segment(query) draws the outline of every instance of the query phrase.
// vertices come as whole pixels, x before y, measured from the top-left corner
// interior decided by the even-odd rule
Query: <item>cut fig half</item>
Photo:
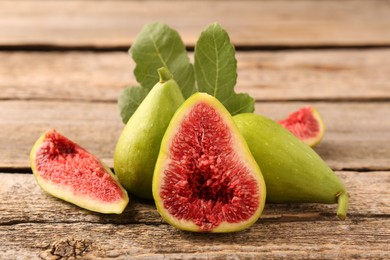
[[[116,177],[109,168],[93,155],[78,145],[54,130],[50,130],[42,135],[36,142],[30,154],[31,166],[33,173],[38,184],[42,189],[53,196],[74,204],[82,208],[101,213],[114,213],[118,214],[122,213],[129,201],[126,190],[121,186]]]
[[[297,137],[304,142],[310,146],[313,147],[319,143],[322,139],[325,132],[325,125],[320,114],[314,107],[306,106],[292,113],[285,119],[279,121],[278,123],[282,125]]]
[[[214,97],[204,93],[197,93],[192,96],[178,109],[168,127],[163,139],[153,178],[153,195],[158,211],[167,222],[178,229],[197,232],[232,232],[242,230],[252,225],[260,216],[264,206],[266,195],[265,183],[259,167],[253,157],[246,143],[225,107]]]

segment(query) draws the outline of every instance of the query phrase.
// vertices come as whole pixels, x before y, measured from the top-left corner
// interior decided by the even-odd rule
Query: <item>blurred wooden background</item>
[[[276,1],[211,1],[138,1],[124,0],[110,1],[88,0],[0,0],[0,252],[0,259],[57,259],[66,258],[161,259],[311,258],[390,258],[390,14],[390,0],[368,1],[316,1],[312,0]],[[133,200],[122,215],[115,216],[92,213],[53,198],[39,189],[32,176],[28,158],[31,147],[40,134],[49,129],[55,128],[112,166],[113,151],[122,126],[116,102],[120,89],[136,83],[132,72],[134,65],[127,51],[142,26],[151,21],[165,22],[178,31],[191,51],[201,31],[209,23],[217,21],[227,30],[237,50],[238,68],[237,92],[247,92],[256,98],[256,112],[277,119],[285,118],[288,113],[305,105],[315,106],[323,116],[327,129],[323,142],[314,148],[345,182],[352,198],[347,221],[341,222],[335,217],[336,205],[297,204],[291,205],[267,205],[262,217],[253,227],[240,233],[219,235],[195,234],[178,231],[164,222],[151,202]]]

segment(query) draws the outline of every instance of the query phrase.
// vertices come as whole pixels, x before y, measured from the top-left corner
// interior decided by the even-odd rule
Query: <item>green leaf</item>
[[[148,89],[142,87],[136,86],[132,86],[122,90],[119,96],[118,100],[118,104],[122,121],[126,124],[129,119],[130,118],[147,95],[149,91]]]
[[[245,93],[241,93],[237,94],[234,94],[230,99],[226,100],[224,105],[228,108],[229,112],[233,115],[235,115],[243,113],[250,113],[254,112],[255,102],[253,98],[247,94]]]
[[[236,84],[237,74],[237,62],[235,56],[235,50],[226,31],[218,24],[215,23],[208,26],[201,34],[196,44],[194,57],[195,61],[194,67],[195,69],[195,75],[199,91],[207,93],[216,97],[228,110],[233,115],[245,112],[254,112],[254,102],[253,98],[246,94],[238,94],[233,91]]]
[[[178,84],[184,97],[187,98],[196,92],[193,65],[191,64],[186,51],[185,46],[177,31],[176,31],[164,24],[160,23],[149,23],[141,31],[133,44],[129,50],[129,52],[136,64],[134,73],[137,80],[141,85],[143,87],[149,90],[159,81],[159,77],[156,71],[158,68],[165,67],[171,72],[175,80]]]

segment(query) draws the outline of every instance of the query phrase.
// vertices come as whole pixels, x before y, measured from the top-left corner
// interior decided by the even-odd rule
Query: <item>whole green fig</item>
[[[340,219],[345,219],[348,207],[348,194],[344,185],[338,177],[311,147],[304,143],[283,127],[272,120],[256,114],[241,114],[233,117],[235,122],[248,144],[249,148],[260,168],[263,174],[267,189],[267,201],[275,203],[303,202],[322,203],[338,203],[338,210],[337,214]]]
[[[161,141],[172,117],[177,109],[184,101],[184,99],[178,85],[173,79],[169,71],[164,67],[157,70],[160,76],[160,80],[152,89],[128,121],[119,138],[116,147],[114,157],[114,170],[121,184],[131,193],[143,198],[152,199],[152,180],[154,168],[159,152]]]

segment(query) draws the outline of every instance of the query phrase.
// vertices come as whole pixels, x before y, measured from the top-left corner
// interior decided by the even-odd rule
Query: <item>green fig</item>
[[[234,123],[230,114],[222,104],[214,97],[204,93],[196,93],[189,98],[177,111],[171,121],[163,139],[153,178],[153,194],[157,209],[163,218],[170,224],[179,229],[196,232],[232,232],[244,229],[252,225],[260,216],[265,203],[266,189],[262,174],[245,141]]]
[[[233,117],[236,124],[245,138],[254,157],[261,169],[264,177],[267,189],[267,202],[278,203],[303,202],[320,203],[338,203],[338,210],[337,214],[340,219],[345,219],[348,207],[348,194],[344,185],[338,177],[311,147],[304,143],[283,127],[272,120],[262,116],[248,113],[249,114],[241,114]]]
[[[114,170],[122,185],[131,193],[142,198],[152,199],[152,179],[154,168],[158,155],[161,141],[171,119],[177,109],[184,101],[184,99],[178,85],[173,79],[169,71],[163,67],[158,70],[160,77],[160,81],[152,89],[128,121],[121,134],[117,142],[114,157]]]

